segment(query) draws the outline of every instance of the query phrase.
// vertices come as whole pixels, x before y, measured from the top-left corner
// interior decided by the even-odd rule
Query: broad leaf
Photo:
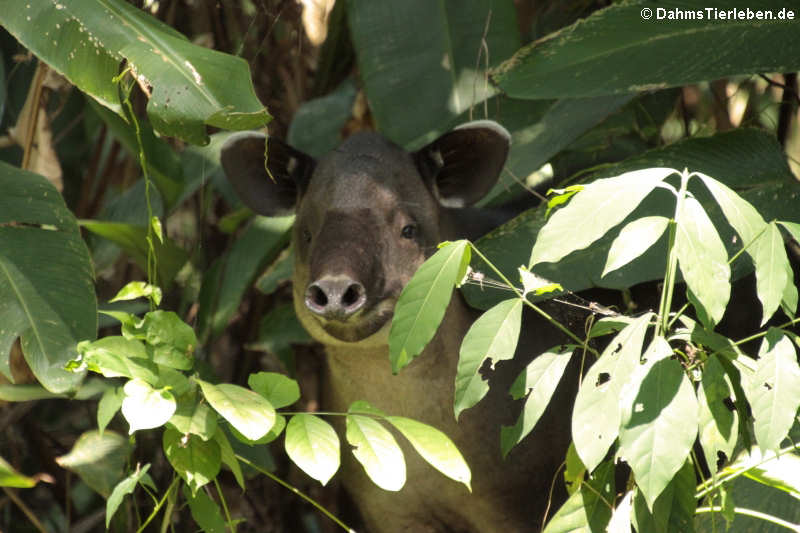
[[[167,427],[163,434],[162,443],[165,454],[169,462],[175,470],[187,484],[195,495],[198,489],[205,485],[215,478],[220,471],[221,463],[220,447],[215,440],[205,441],[195,435],[184,436],[173,428]]]
[[[201,387],[204,396],[212,407],[237,430],[250,440],[256,440],[267,434],[274,424],[276,416],[274,409],[265,398],[255,392],[233,384],[220,384],[216,385],[197,379]]]
[[[583,190],[577,193],[566,206],[555,212],[539,233],[530,256],[529,267],[545,262],[556,262],[576,250],[582,250],[605,235],[609,230],[624,220],[654,188],[668,176],[677,172],[668,168],[651,168],[629,172],[612,178],[600,179],[585,186]],[[592,225],[585,224],[586,220],[592,220]]]
[[[107,530],[113,516],[126,495],[132,494],[135,489],[150,468],[150,464],[148,463],[134,472],[118,483],[108,497],[106,504],[106,519],[105,521]]]
[[[36,479],[23,475],[18,472],[0,456],[0,487],[30,488],[36,485]]]
[[[482,101],[495,92],[485,77],[485,69],[510,56],[520,46],[519,33],[508,29],[516,27],[516,14],[512,3],[485,0],[408,0],[401,2],[375,2],[371,0],[347,0],[348,23],[357,57],[360,75],[378,129],[402,146],[423,132],[444,131],[456,116]]]
[[[208,440],[216,435],[217,431],[217,420],[215,412],[211,409],[207,403],[201,402],[196,394],[193,393],[182,396],[177,399],[177,407],[169,422],[177,430],[183,434],[191,434],[199,436],[204,440]]]
[[[260,372],[251,374],[248,378],[248,384],[250,388],[267,399],[272,406],[276,409],[291,405],[300,399],[300,391],[298,382],[282,374],[271,372]]]
[[[77,356],[76,345],[80,340],[96,338],[97,315],[91,262],[73,215],[67,208],[60,194],[43,176],[19,170],[0,161],[0,261],[0,372],[10,380],[9,355],[13,343],[19,338],[26,362],[40,383],[49,391],[59,393],[74,389],[83,378],[83,372],[71,373],[64,369],[65,364]]]
[[[619,436],[619,456],[630,465],[639,488],[651,509],[657,498],[684,464],[697,435],[698,407],[694,390],[679,363],[671,358],[672,350],[664,338],[656,337],[644,355],[645,363],[637,368],[635,375],[621,395],[622,415]]]
[[[147,313],[144,318],[143,327],[145,331],[145,338],[149,348],[152,352],[154,362],[160,365],[181,370],[191,370],[194,364],[194,352],[198,345],[198,341],[193,329],[187,324],[175,313],[171,311],[156,310]]]
[[[412,361],[419,354],[433,337],[447,309],[455,284],[463,278],[470,259],[470,251],[467,241],[459,241],[445,244],[421,266],[403,290],[395,307],[389,338],[390,362],[395,373]]]
[[[787,0],[770,0],[754,5],[744,0],[717,0],[701,3],[666,0],[653,4],[628,0],[598,11],[572,25],[524,47],[495,71],[491,77],[505,93],[520,98],[585,97],[684,85],[757,72],[793,72],[800,69],[800,46],[794,38],[800,30],[797,10],[792,20],[777,18],[781,8],[796,8],[796,4]],[[787,42],[782,54],[772,54],[773,42]],[[767,12],[771,18],[754,23],[755,11]],[[734,19],[724,17],[732,7],[743,14]],[[748,18],[747,9],[754,15]]]
[[[481,400],[489,390],[488,383],[479,372],[485,361],[489,358],[492,369],[497,361],[513,359],[516,349],[521,326],[523,301],[519,298],[513,298],[500,303],[480,316],[468,330],[461,344],[455,380],[454,412],[457,420],[462,411],[473,406]]]
[[[220,508],[219,504],[207,495],[205,491],[199,490],[193,496],[188,487],[184,486],[183,489],[184,496],[189,506],[192,518],[205,533],[224,533],[228,530]]]
[[[111,387],[106,389],[98,403],[97,418],[98,431],[102,434],[104,430],[113,417],[120,409],[124,398],[123,388],[118,387]]]
[[[609,461],[600,465],[589,479],[581,485],[580,489],[573,493],[555,514],[544,529],[544,533],[604,533],[612,514],[608,502],[613,501],[615,489],[613,462]]]
[[[286,451],[291,460],[307,474],[324,485],[328,482],[338,469],[340,464],[340,445],[339,440],[333,428],[319,417],[308,414],[297,414],[292,417],[286,427],[285,446]]]
[[[361,463],[370,479],[382,489],[390,491],[398,491],[404,486],[406,479],[406,467],[403,453],[393,436],[380,422],[369,416],[350,414],[346,417],[346,437],[348,442],[353,448],[353,453],[357,460]]]
[[[424,460],[444,475],[463,484],[471,491],[471,472],[463,457],[454,444],[445,434],[429,425],[407,418],[395,416],[390,416],[386,419],[405,436]]]
[[[792,285],[792,274],[781,235],[774,223],[768,225],[754,207],[725,185],[707,175],[698,173],[697,176],[702,180],[713,196],[728,221],[738,234],[747,254],[751,257],[754,265],[757,283],[757,293],[762,305],[762,325],[774,314],[784,296],[787,285]],[[794,307],[796,307],[796,288],[795,290]]]
[[[619,400],[624,386],[639,363],[645,336],[653,313],[646,313],[620,331],[585,375],[575,401],[572,418],[572,435],[576,450],[583,463],[590,472],[601,463],[612,443],[616,440],[621,422],[621,410]]]
[[[102,374],[107,377],[121,377],[136,378],[155,386],[158,379],[158,369],[154,362],[149,359],[144,345],[141,341],[134,339],[127,339],[121,336],[109,336],[90,343],[84,341],[78,345],[78,350],[81,355],[80,359],[88,369]]]
[[[676,219],[675,252],[677,253],[680,270],[689,290],[690,297],[698,312],[698,316],[708,329],[713,329],[714,324],[720,321],[725,311],[730,295],[730,270],[727,252],[723,243],[712,222],[699,202],[692,197],[686,197]]]
[[[105,497],[109,496],[113,488],[122,477],[124,469],[131,451],[131,445],[127,438],[112,431],[107,430],[101,434],[96,431],[88,431],[82,434],[75,443],[69,453],[55,459],[60,466],[68,469],[78,474],[87,485],[100,494]]]
[[[624,226],[611,245],[602,275],[604,276],[609,272],[617,269],[629,263],[641,255],[659,239],[668,226],[669,218],[658,216],[650,216],[637,219]]]
[[[523,410],[514,426],[502,426],[501,431],[501,448],[504,458],[510,450],[531,432],[548,405],[573,354],[573,348],[562,349],[554,347],[536,357],[517,378],[512,385],[509,392],[514,399],[519,399],[527,395]]]
[[[634,499],[634,523],[638,532],[659,533],[694,533],[694,518],[696,506],[696,500],[694,496],[696,482],[694,465],[687,460],[656,500],[651,509],[648,505],[642,491],[638,490]]]
[[[800,407],[800,366],[798,366],[796,351],[791,340],[778,329],[771,328],[762,343],[755,373],[750,379],[745,391],[752,409],[756,439],[763,452],[778,450],[782,441],[786,438]]]
[[[771,452],[762,455],[757,448],[752,448],[748,460],[754,465],[743,474],[747,477],[764,485],[781,490],[800,500],[800,457],[795,453],[786,453],[776,456]]]
[[[718,358],[714,356],[707,359],[704,366],[701,384],[697,391],[699,410],[699,438],[708,467],[714,473],[717,469],[718,453],[722,451],[728,459],[732,459],[732,454],[737,441],[739,424],[737,412],[729,408],[735,395],[730,380]]]
[[[255,95],[247,63],[242,59],[192,44],[183,35],[128,3],[118,0],[65,0],[61,2],[31,2],[24,0],[13,0],[6,7],[2,23],[23,45],[66,77],[79,88],[113,110],[121,113],[117,87],[112,80],[124,60],[138,82],[150,91],[148,113],[156,130],[163,135],[178,137],[195,144],[208,143],[205,125],[229,129],[249,129],[265,125],[270,118]]]
[[[129,424],[129,435],[140,429],[149,429],[158,427],[166,423],[172,416],[176,409],[176,402],[172,393],[165,389],[154,389],[146,382],[139,379],[130,379],[123,388],[125,396],[121,406],[121,412]]]

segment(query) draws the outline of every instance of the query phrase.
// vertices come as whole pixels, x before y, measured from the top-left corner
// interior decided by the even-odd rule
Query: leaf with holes
[[[796,351],[791,340],[778,329],[770,328],[760,347],[755,374],[749,378],[749,386],[744,389],[751,406],[754,420],[754,430],[757,442],[762,451],[777,451],[781,443],[787,436],[800,406],[800,368],[797,361]]]
[[[728,459],[732,459],[732,454],[738,438],[738,413],[734,410],[729,409],[728,405],[733,405],[732,400],[735,396],[731,382],[717,356],[708,358],[703,368],[703,373],[701,383],[697,390],[699,409],[699,440],[709,468],[714,472],[717,470],[718,452],[724,453]],[[725,403],[730,400],[730,404]]]
[[[454,412],[457,420],[462,411],[473,406],[481,400],[489,390],[488,383],[479,372],[487,358],[492,366],[498,361],[512,359],[516,350],[521,325],[523,300],[519,298],[513,298],[499,303],[479,317],[468,330],[461,344],[455,380]]]
[[[651,509],[657,498],[684,464],[697,435],[698,417],[698,407],[694,389],[679,362],[670,358],[672,349],[663,337],[656,337],[643,356],[645,363],[637,366],[634,375],[621,394],[622,415],[619,433],[619,456],[631,466],[637,484]]]
[[[527,395],[522,412],[514,426],[502,426],[501,431],[501,448],[504,458],[510,450],[531,432],[548,405],[571,358],[574,348],[560,349],[562,347],[554,347],[536,357],[517,378],[512,385],[509,392],[514,399],[519,399]]]
[[[653,314],[647,313],[628,325],[618,333],[584,377],[576,398],[572,419],[572,434],[577,453],[590,472],[602,461],[612,443],[616,440],[621,419],[619,399],[624,384],[629,380],[639,361],[646,332]]]

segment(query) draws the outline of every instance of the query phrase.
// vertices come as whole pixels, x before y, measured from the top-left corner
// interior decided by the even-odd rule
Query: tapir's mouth
[[[315,317],[324,331],[339,341],[354,343],[361,341],[375,334],[390,323],[393,316],[395,300],[385,300],[370,309],[365,309],[343,320],[327,319],[317,316]]]

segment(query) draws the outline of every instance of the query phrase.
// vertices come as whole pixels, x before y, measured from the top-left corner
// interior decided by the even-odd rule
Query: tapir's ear
[[[229,137],[223,145],[220,158],[225,173],[242,202],[257,213],[268,216],[279,216],[292,214],[299,194],[303,193],[306,189],[315,165],[314,159],[277,139],[271,138],[265,144],[266,136],[261,132],[240,132]]]
[[[464,207],[476,202],[489,192],[496,182],[505,163],[510,143],[510,135],[507,130],[497,123],[489,120],[480,120],[467,123],[443,135],[414,154],[417,165],[423,178],[429,182],[440,203],[447,207]]]

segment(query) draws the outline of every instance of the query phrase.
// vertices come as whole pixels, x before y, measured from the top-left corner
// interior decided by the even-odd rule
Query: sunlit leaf
[[[403,290],[396,305],[389,337],[390,358],[393,372],[397,372],[419,355],[427,344],[433,337],[447,309],[455,284],[462,279],[470,259],[470,250],[467,241],[457,241],[443,246],[421,266]]]
[[[521,325],[523,301],[518,298],[513,298],[500,303],[480,316],[468,330],[461,344],[455,380],[454,412],[457,420],[462,411],[473,406],[481,400],[489,390],[488,383],[479,372],[488,358],[493,369],[496,362],[513,358],[516,350]]]
[[[129,424],[129,435],[140,429],[149,429],[161,426],[171,418],[176,409],[176,402],[172,393],[165,389],[154,389],[146,382],[139,379],[130,379],[123,388],[125,396],[122,402],[121,412]]]
[[[147,471],[151,468],[149,463],[135,471],[117,484],[112,491],[107,500],[106,505],[106,528],[108,529],[110,523],[113,516],[126,495],[132,494],[142,478],[147,475]]]
[[[732,459],[732,454],[738,438],[738,415],[736,411],[730,409],[728,405],[733,405],[732,398],[735,398],[730,379],[716,356],[707,359],[703,368],[703,373],[701,383],[697,390],[699,410],[699,438],[708,467],[713,472],[717,470],[718,452],[724,453],[728,459]]]
[[[308,414],[297,414],[292,417],[286,427],[285,444],[286,452],[292,461],[311,477],[319,481],[325,486],[338,469],[340,464],[340,443],[335,431],[328,423],[316,416]]]
[[[543,533],[599,533],[604,532],[612,514],[608,502],[613,501],[615,488],[613,462],[609,461],[599,465],[591,477],[581,485],[580,489],[574,492],[549,521]]]
[[[393,436],[379,421],[369,416],[351,414],[346,417],[346,437],[348,442],[353,448],[353,454],[362,465],[372,481],[384,490],[397,491],[402,488],[406,480],[406,467],[403,453]]]
[[[620,232],[616,239],[612,242],[602,276],[625,265],[637,258],[653,245],[661,236],[668,226],[669,218],[658,216],[650,216],[637,219],[627,224]]]
[[[276,414],[274,409],[265,398],[255,392],[237,385],[224,383],[216,385],[197,379],[205,397],[213,408],[235,428],[249,439],[256,440],[264,436],[274,426]]]
[[[165,454],[169,462],[175,470],[187,483],[193,494],[197,494],[197,490],[215,478],[220,471],[221,463],[221,457],[220,448],[216,441],[212,440],[206,441],[195,435],[183,435],[171,427],[167,427],[163,434],[162,443]]]
[[[296,402],[300,397],[300,391],[298,382],[282,374],[271,372],[259,372],[251,374],[248,378],[248,386],[253,390],[267,399],[272,406],[276,409],[288,406]]]
[[[101,434],[97,431],[87,431],[81,435],[67,454],[56,458],[56,462],[62,467],[77,473],[86,484],[104,497],[108,497],[114,487],[121,478],[131,450],[131,446],[127,438],[115,432],[107,430]]]

